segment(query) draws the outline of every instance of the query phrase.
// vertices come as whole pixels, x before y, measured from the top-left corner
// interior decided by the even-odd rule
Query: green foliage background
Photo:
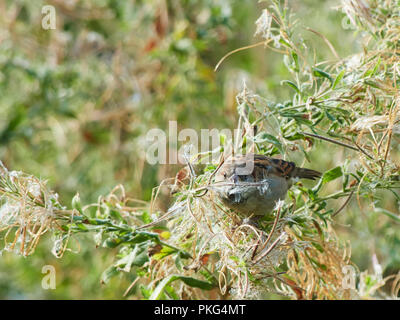
[[[290,76],[279,54],[260,47],[235,54],[227,59],[217,72],[212,71],[220,58],[231,50],[254,43],[255,22],[264,6],[262,2],[237,0],[127,1],[108,0],[56,1],[0,0],[0,158],[9,169],[25,171],[49,181],[49,186],[60,194],[61,202],[69,203],[78,190],[84,203],[96,201],[99,195],[108,193],[115,185],[122,183],[131,197],[149,201],[152,189],[164,178],[174,176],[179,166],[152,166],[146,163],[144,137],[150,128],[168,129],[168,120],[177,120],[179,129],[188,128],[235,128],[237,117],[235,96],[242,88],[243,78],[252,90],[274,101],[285,101],[292,95],[291,88],[279,84]],[[77,299],[120,299],[135,276],[127,274],[112,278],[106,285],[100,284],[101,274],[114,260],[114,254],[108,249],[96,248],[93,240],[82,238],[79,254],[68,252],[59,261],[50,253],[51,239],[42,242],[34,255],[27,258],[19,257],[4,251],[0,259],[0,298]],[[353,259],[362,271],[370,266],[372,253],[377,252],[387,274],[400,268],[399,237],[394,226],[377,213],[362,215],[355,203],[339,219],[343,225],[352,224],[352,229],[338,227],[337,231],[342,239],[350,239],[353,247]],[[326,36],[341,57],[361,50],[357,35],[352,30],[343,28],[344,13],[331,8],[339,5],[339,1],[319,1],[303,0],[292,5],[301,25],[310,27]],[[327,144],[325,152],[310,154],[314,168],[323,171],[336,166],[334,153],[340,150]],[[303,41],[313,43],[317,61],[333,59],[332,53],[321,38],[310,32]],[[41,9],[44,4],[54,5],[57,13],[57,30],[43,30],[41,26]],[[57,273],[57,290],[43,290],[41,286],[43,265],[55,265]],[[385,206],[398,213],[397,203],[390,198],[382,198]],[[170,198],[164,194],[162,204],[167,209]]]

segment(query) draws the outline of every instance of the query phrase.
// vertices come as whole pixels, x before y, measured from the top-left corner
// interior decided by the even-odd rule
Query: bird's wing
[[[275,175],[279,177],[283,177],[287,178],[292,176],[295,171],[296,167],[295,163],[286,161],[281,159],[272,158],[262,155],[254,155],[254,162],[255,170],[262,169],[262,171],[266,171],[269,175]]]
[[[263,180],[266,176],[273,175],[287,178],[292,176],[295,171],[296,167],[295,163],[286,161],[281,159],[277,159],[268,157],[264,155],[254,154],[249,154],[245,155],[241,155],[237,156],[232,159],[235,168],[240,168],[245,166],[248,161],[254,161],[254,169],[252,174],[256,181]]]
[[[270,158],[263,155],[254,155],[255,171],[258,167],[263,169],[262,171],[266,169],[268,170],[268,174],[272,174],[279,177],[290,178],[302,178],[314,180],[321,177],[322,174],[318,171],[310,169],[297,167],[294,162],[290,162],[280,159]]]

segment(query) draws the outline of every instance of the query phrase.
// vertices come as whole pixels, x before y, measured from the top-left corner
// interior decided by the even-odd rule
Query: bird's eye
[[[227,174],[225,173],[223,175],[225,179],[227,176]]]

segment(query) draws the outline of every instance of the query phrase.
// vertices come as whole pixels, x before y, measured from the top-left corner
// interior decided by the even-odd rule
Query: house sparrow
[[[321,176],[320,172],[309,169],[296,167],[295,163],[256,154],[248,154],[228,158],[219,169],[216,175],[214,188],[217,195],[227,207],[246,216],[254,215],[261,217],[273,210],[279,200],[284,200],[288,190],[292,185],[295,178],[303,178],[315,180]]]

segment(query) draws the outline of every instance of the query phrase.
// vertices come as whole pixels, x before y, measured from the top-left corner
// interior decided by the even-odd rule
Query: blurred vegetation
[[[145,159],[145,136],[150,128],[168,129],[168,120],[177,120],[180,128],[235,128],[237,120],[236,95],[242,90],[243,80],[256,93],[270,101],[285,103],[293,97],[293,86],[281,84],[282,80],[291,79],[291,72],[280,54],[262,47],[237,53],[227,58],[215,73],[214,68],[221,57],[231,50],[254,43],[255,22],[266,4],[253,1],[161,1],[31,1],[10,1],[0,0],[0,39],[0,158],[8,168],[28,172],[48,182],[48,186],[60,195],[60,203],[71,203],[73,196],[79,191],[83,203],[95,202],[100,195],[108,194],[116,184],[123,184],[129,196],[147,201],[151,199],[152,189],[164,179],[175,175],[180,166],[150,166]],[[3,250],[0,262],[0,298],[78,299],[121,298],[135,277],[135,273],[122,273],[103,284],[105,270],[113,264],[117,249],[97,248],[92,238],[79,235],[80,253],[66,252],[62,259],[57,259],[49,252],[54,239],[49,236],[39,244],[34,255],[23,259]],[[386,276],[399,271],[400,265],[398,221],[381,213],[394,212],[398,220],[399,204],[396,189],[392,195],[377,190],[375,204],[384,211],[366,209],[363,213],[354,198],[338,217],[338,223],[334,225],[340,239],[351,241],[352,260],[362,271],[372,267],[371,257],[376,253]],[[323,38],[329,39],[340,58],[362,50],[361,34],[353,31],[341,10],[332,10],[339,2],[309,0],[290,4],[298,20],[302,38],[296,39],[313,51],[308,57],[315,61],[332,61],[337,59]],[[346,158],[343,148],[321,141],[314,141],[319,147],[308,150],[307,154],[315,169],[323,171],[334,168]],[[41,9],[44,4],[54,5],[57,13],[57,30],[43,30],[41,26]],[[57,290],[41,289],[42,265],[55,265],[57,272]],[[158,206],[167,210],[171,200],[166,192],[159,197]],[[294,151],[291,160],[302,160],[304,154]],[[127,297],[141,297],[134,287]],[[322,69],[315,75],[325,81]],[[308,31],[304,27],[308,27],[324,36]],[[336,117],[327,111],[325,117]],[[78,243],[71,246],[78,251]]]

